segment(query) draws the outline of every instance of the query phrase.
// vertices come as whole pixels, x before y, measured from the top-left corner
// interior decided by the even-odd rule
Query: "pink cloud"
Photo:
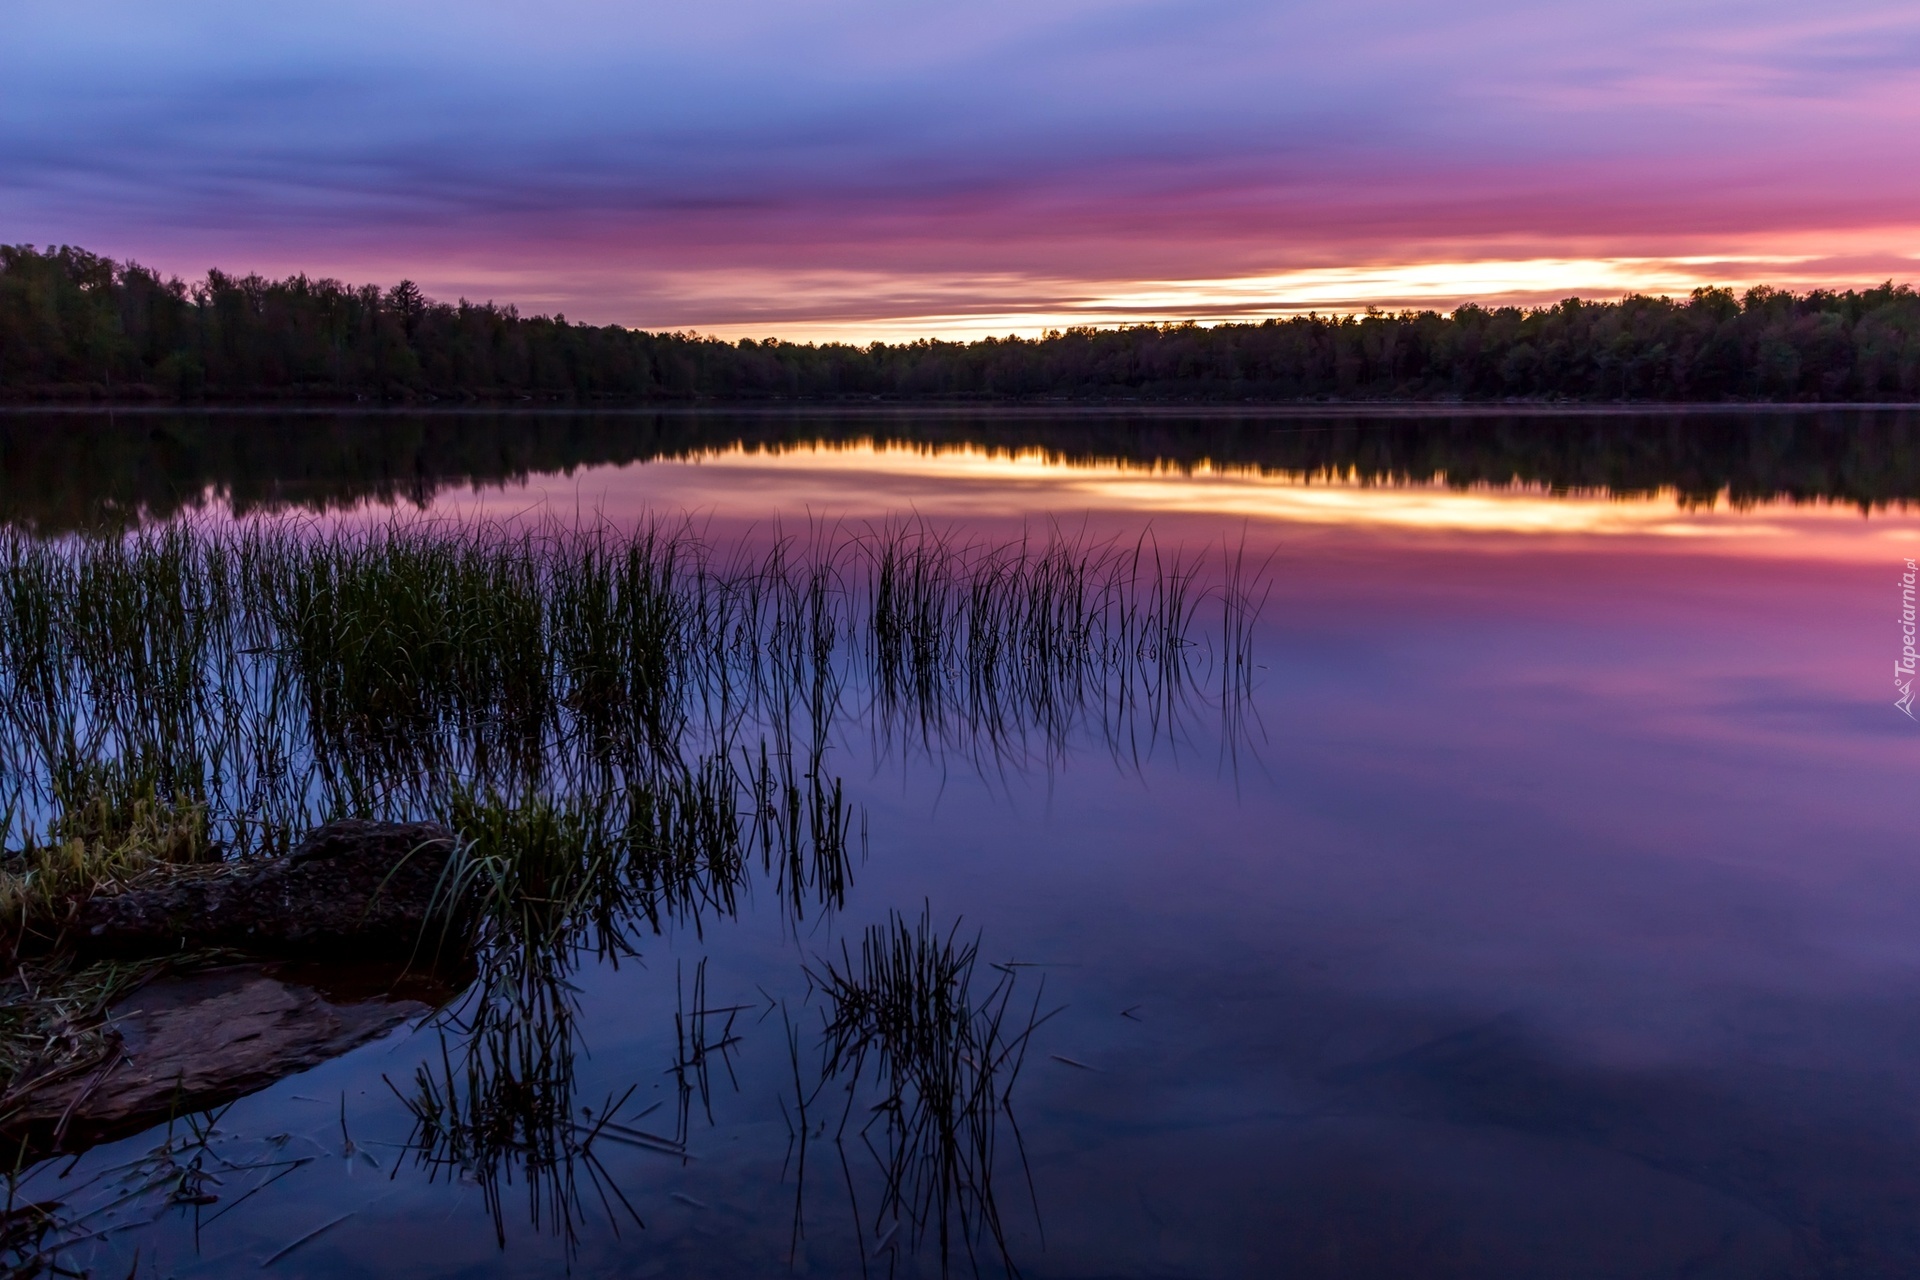
[[[538,24],[508,5],[390,8],[359,4],[281,18],[201,0],[163,22],[127,0],[28,5],[0,62],[13,88],[0,105],[0,223],[9,239],[74,241],[192,275],[210,265],[388,280],[407,274],[442,296],[491,296],[584,319],[705,328],[810,321],[933,323],[953,314],[1037,317],[1167,284],[1432,264],[1716,258],[1737,277],[1848,283],[1906,274],[1920,246],[1920,15],[1903,6],[1853,0],[1809,11],[1781,0],[1687,7],[1628,0],[1602,7],[1491,0],[1447,8],[1391,0],[1318,8],[1248,2],[987,4],[958,14],[831,0],[799,9],[741,0],[690,10],[562,0]],[[1193,314],[1220,314],[1191,288],[1170,291]],[[1563,293],[1602,278],[1571,270]]]

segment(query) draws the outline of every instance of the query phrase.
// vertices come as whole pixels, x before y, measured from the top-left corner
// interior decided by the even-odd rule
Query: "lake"
[[[853,667],[840,712],[815,722],[812,775],[840,781],[847,842],[835,892],[757,872],[734,901],[637,927],[633,956],[585,959],[566,979],[569,1107],[623,1108],[575,1170],[420,1147],[415,1082],[459,1054],[469,1026],[435,1013],[219,1109],[24,1170],[14,1193],[84,1221],[61,1259],[100,1275],[581,1275],[1474,1276],[1908,1276],[1920,1271],[1920,789],[1920,726],[1897,706],[1902,576],[1920,546],[1920,414],[1905,412],[1193,412],[1068,409],[564,413],[19,413],[0,416],[0,522],[49,544],[175,522],[208,532],[274,526],[317,538],[390,527],[678,529],[724,560],[914,532],[952,547],[1063,546],[1188,575],[1191,628],[1149,671],[1133,631],[1110,684],[903,708]],[[954,949],[977,943],[972,1006],[1005,1018],[951,1051],[994,1098],[960,1129],[890,1132],[877,1077],[822,1068],[832,976],[852,973],[872,928]]]

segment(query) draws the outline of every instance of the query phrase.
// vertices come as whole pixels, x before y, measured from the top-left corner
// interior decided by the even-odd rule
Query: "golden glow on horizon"
[[[1247,276],[1126,282],[1011,279],[954,280],[933,284],[865,273],[837,273],[802,279],[767,277],[757,291],[764,318],[696,326],[699,332],[728,339],[777,337],[792,341],[896,342],[931,337],[960,341],[1010,334],[1035,338],[1050,329],[1194,320],[1206,324],[1313,313],[1354,314],[1371,308],[1451,310],[1470,301],[1488,306],[1549,304],[1574,295],[1599,302],[1634,293],[1683,297],[1700,286],[1859,287],[1887,278],[1920,277],[1920,232],[1900,236],[1904,251],[1837,260],[1831,254],[1760,252],[1714,255],[1459,260],[1297,268]],[[746,281],[729,276],[685,279],[677,309],[700,308],[716,315],[741,310],[733,295]]]
[[[1236,521],[1260,530],[1331,528],[1387,535],[1454,535],[1478,539],[1563,539],[1608,544],[1629,540],[1720,554],[1856,560],[1920,555],[1920,514],[1897,509],[1864,518],[1857,508],[1838,504],[1769,502],[1735,510],[1724,498],[1707,507],[1688,507],[1670,490],[1648,497],[1619,498],[1593,493],[1552,494],[1538,486],[1454,488],[1434,482],[1394,485],[1261,473],[1251,469],[1067,462],[1034,450],[1011,453],[969,446],[924,448],[860,443],[752,449],[737,446],[687,458],[586,469],[571,477],[536,477],[523,487],[443,493],[433,504],[443,514],[508,519],[548,510],[597,513],[615,521],[679,511],[723,521],[874,520],[912,514],[935,520],[1077,519],[1085,513]]]

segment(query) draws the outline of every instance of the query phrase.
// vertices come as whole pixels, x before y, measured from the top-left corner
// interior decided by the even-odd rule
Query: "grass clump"
[[[1234,580],[1203,590],[1196,560],[1063,536],[989,544],[910,524],[726,554],[685,532],[546,526],[524,531],[430,523],[340,532],[273,523],[212,531],[181,524],[113,539],[46,542],[0,533],[0,799],[0,848],[48,841],[69,810],[68,780],[111,769],[204,811],[207,841],[235,854],[284,852],[288,839],[330,816],[422,817],[437,810],[455,785],[499,793],[609,794],[759,735],[819,748],[852,718],[865,718],[879,745],[1019,756],[1029,734],[1056,751],[1083,729],[1117,747],[1134,741],[1143,709],[1158,733],[1204,659],[1223,672],[1222,699],[1232,700],[1248,675],[1238,643],[1253,604]],[[1201,604],[1211,590],[1223,603],[1220,643],[1202,642]]]
[[[129,781],[111,769],[87,769],[60,789],[64,802],[42,840],[31,840],[23,849],[0,858],[0,957],[9,965],[18,963],[24,955],[56,948],[83,903],[97,893],[123,890],[179,868],[217,861],[218,852],[210,842],[205,807],[182,794],[167,799],[157,795],[151,778]]]
[[[909,1243],[934,1242],[943,1275],[960,1255],[979,1273],[984,1245],[1007,1273],[1016,1274],[995,1188],[1005,1136],[1023,1170],[1025,1157],[1010,1098],[1033,1033],[1052,1015],[1039,1014],[1039,992],[1023,1016],[1012,1007],[1015,970],[996,966],[996,977],[982,989],[976,981],[979,941],[962,942],[958,922],[944,934],[933,925],[930,907],[914,922],[895,914],[865,931],[857,957],[843,945],[841,958],[807,974],[828,1003],[822,1035],[823,1067],[815,1098],[831,1080],[843,1082],[846,1096],[837,1142],[845,1158],[844,1140],[853,1126],[856,1097],[869,1104],[856,1132],[880,1175],[881,1193],[872,1224],[855,1223],[877,1237],[903,1225]],[[810,1098],[799,1098],[802,1144]]]

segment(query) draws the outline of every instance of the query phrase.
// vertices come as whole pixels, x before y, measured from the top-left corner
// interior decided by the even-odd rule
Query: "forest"
[[[707,400],[1474,401],[1859,403],[1920,400],[1920,297],[1907,285],[1828,291],[1697,289],[1685,299],[1631,295],[1615,302],[1568,299],[1553,306],[1305,316],[1206,326],[1190,323],[1050,331],[1042,337],[846,345],[744,340],[568,322],[564,316],[523,316],[510,304],[432,301],[408,280],[386,288],[297,275],[280,281],[213,271],[194,284],[72,247],[0,246],[0,401],[29,402],[600,403]]]

